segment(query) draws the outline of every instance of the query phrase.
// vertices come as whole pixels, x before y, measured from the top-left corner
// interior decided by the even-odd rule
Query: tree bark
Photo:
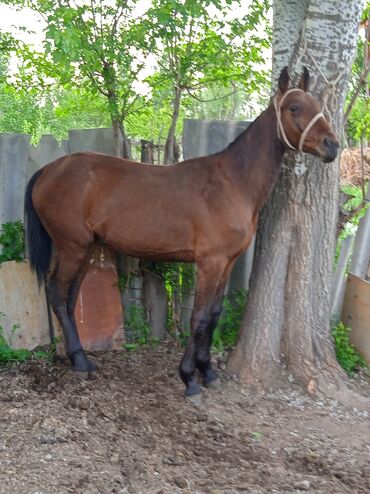
[[[123,148],[121,139],[121,135],[118,120],[112,118],[113,136],[113,152],[115,156],[122,157],[123,155]]]
[[[122,138],[122,157],[126,159],[132,159],[131,143],[126,134],[126,133],[123,122],[119,120],[119,127]]]
[[[278,387],[282,378],[282,370],[286,368],[296,381],[311,393],[340,387],[344,374],[337,363],[330,333],[330,288],[334,253],[338,198],[339,160],[326,165],[311,156],[290,156],[285,162],[278,183],[261,215],[256,243],[256,251],[247,306],[237,347],[230,357],[228,368],[243,383],[254,383],[263,388]],[[274,0],[273,63],[273,86],[283,66],[289,65],[291,74],[297,77],[302,71],[303,66],[307,66],[311,75],[311,91],[323,104],[324,113],[329,111],[336,134],[341,135],[344,100],[352,61],[355,54],[361,1],[333,0]]]
[[[140,265],[143,278],[143,302],[146,314],[146,317],[150,327],[152,337],[162,339],[166,336],[167,320],[168,298],[164,279],[153,272],[157,262],[149,261],[141,261]],[[141,140],[141,162],[144,163],[154,164],[154,146],[152,141]]]
[[[123,123],[118,119],[112,117],[113,137],[113,151],[114,155],[128,159],[132,159],[131,147],[130,142],[126,134]]]
[[[167,136],[165,146],[163,164],[170,164],[174,163],[175,153],[175,137],[176,125],[178,120],[181,98],[182,91],[177,85],[174,90],[173,109],[170,128]]]

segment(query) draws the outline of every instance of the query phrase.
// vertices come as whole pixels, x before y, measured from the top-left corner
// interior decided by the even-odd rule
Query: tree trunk
[[[112,118],[113,136],[113,152],[114,156],[122,157],[123,155],[123,150],[122,139],[118,120]]]
[[[154,151],[155,147],[153,143],[153,141],[150,141],[142,139],[141,142],[141,162],[144,163],[154,164]]]
[[[122,308],[124,316],[124,321],[125,335],[128,342],[131,342],[130,338],[135,338],[130,332],[130,326],[132,310],[144,310],[142,304],[142,289],[143,281],[138,268],[138,260],[129,257],[121,252],[116,253],[117,268],[119,279],[125,280],[121,287],[121,296]],[[131,151],[130,144],[125,133],[123,124],[116,118],[112,116],[113,138],[113,154],[116,156],[131,159]]]
[[[128,159],[132,159],[131,147],[130,142],[126,135],[123,123],[116,118],[112,117],[113,137],[113,151],[114,155]]]
[[[143,284],[144,306],[146,313],[146,317],[150,327],[152,337],[159,339],[163,339],[166,335],[167,321],[168,298],[164,279],[154,272],[156,262],[150,261],[141,261],[140,264],[143,275]],[[141,140],[141,163],[154,164],[154,146],[152,141]]]
[[[336,361],[330,330],[330,300],[338,199],[339,160],[327,165],[310,156],[290,156],[283,167],[279,181],[260,217],[254,264],[247,307],[238,344],[229,361],[229,370],[239,378],[242,383],[254,383],[264,388],[270,388],[280,384],[284,367],[311,394],[319,389],[325,392],[340,387],[344,375]],[[303,66],[307,66],[311,75],[311,91],[323,104],[324,113],[329,113],[337,134],[341,136],[344,99],[352,61],[355,54],[361,1],[334,0],[290,0],[274,0],[273,79],[275,84],[281,70],[286,64],[294,69],[295,76],[301,73]]]
[[[152,337],[159,339],[163,339],[166,335],[167,319],[168,299],[165,284],[163,279],[152,271],[155,264],[154,262],[147,261],[141,264],[143,271],[143,285],[144,305],[146,313],[146,317],[149,324]]]
[[[175,162],[174,157],[175,159],[175,137],[176,125],[178,120],[181,98],[181,90],[177,85],[174,90],[173,109],[171,123],[168,134],[166,140],[165,146],[163,164],[171,164]]]
[[[122,138],[122,157],[126,159],[132,159],[132,155],[131,146],[129,139],[127,137],[124,126],[122,121],[119,121],[119,127]]]

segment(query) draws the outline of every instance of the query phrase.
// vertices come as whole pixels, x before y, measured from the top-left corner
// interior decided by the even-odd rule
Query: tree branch
[[[367,68],[366,66],[360,76],[360,79],[358,84],[353,94],[349,104],[344,115],[344,125],[345,125],[351,112],[356,101],[362,88],[367,84],[367,78],[370,72],[370,63]]]
[[[198,101],[202,103],[208,103],[225,99],[238,93],[239,93],[240,89],[236,89],[229,93],[228,94],[213,98],[212,99],[204,100],[191,93],[191,90],[188,88],[184,88],[191,97]]]

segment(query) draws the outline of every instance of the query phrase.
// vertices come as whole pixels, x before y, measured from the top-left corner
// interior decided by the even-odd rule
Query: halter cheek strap
[[[298,148],[301,153],[303,152],[303,146],[306,139],[306,137],[311,129],[320,118],[325,118],[322,112],[320,112],[315,115],[307,125],[301,135],[299,143],[299,148]]]
[[[297,88],[293,88],[286,91],[279,102],[277,102],[277,96],[273,97],[273,102],[276,113],[277,119],[277,131],[278,135],[289,148],[296,151],[303,152],[304,143],[309,132],[315,124],[320,118],[325,118],[322,112],[318,112],[309,122],[306,126],[302,133],[300,138],[299,143],[298,149],[293,146],[289,141],[284,130],[281,119],[281,108],[282,104],[288,95],[295,91],[305,92],[302,90]]]

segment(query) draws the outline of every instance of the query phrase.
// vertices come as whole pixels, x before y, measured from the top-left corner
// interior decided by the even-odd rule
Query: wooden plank
[[[90,351],[116,349],[121,349],[124,342],[123,320],[122,307],[118,283],[115,255],[111,249],[105,246],[97,246],[94,251],[89,268],[81,287],[76,306],[75,315],[77,325],[82,344],[85,349]],[[39,288],[35,274],[31,270],[28,262],[17,263],[13,261],[0,264],[0,325],[9,344],[14,348],[32,349],[36,347],[50,343],[49,325],[44,287]],[[53,323],[56,336],[61,336],[61,330],[54,314]],[[65,353],[61,349],[62,345],[58,345],[58,353]]]
[[[28,262],[19,262],[11,261],[0,264],[0,325],[3,329],[4,335],[10,345],[14,348],[33,349],[38,346],[50,343],[49,326],[47,311],[45,292],[43,287],[39,288],[35,274],[31,270]]]
[[[79,335],[84,349],[92,351],[115,349],[122,349],[124,339],[122,305],[118,286],[118,282],[116,260],[114,251],[107,246],[96,246],[94,250],[88,271],[83,281],[78,297],[75,310],[75,317]]]
[[[355,345],[370,366],[370,283],[351,273],[348,274],[346,290],[342,313],[342,320],[345,325],[351,328],[350,339],[351,343]]]

